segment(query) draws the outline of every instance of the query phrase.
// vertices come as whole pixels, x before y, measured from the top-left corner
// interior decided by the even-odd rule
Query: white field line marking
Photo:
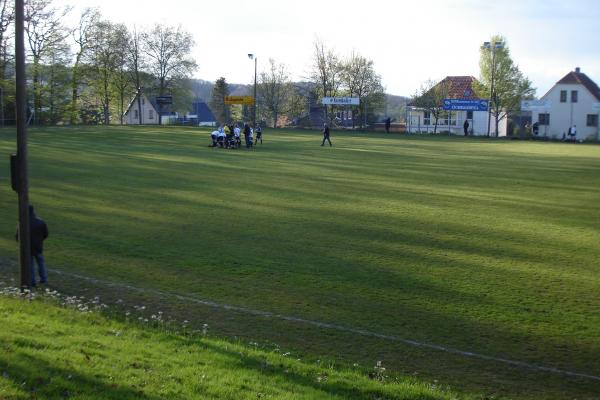
[[[309,320],[297,317],[283,315],[270,312],[257,310],[215,302],[153,289],[141,288],[129,285],[112,282],[72,273],[53,269],[52,272],[102,285],[128,289],[134,291],[153,294],[160,296],[173,297],[179,300],[230,311],[234,311],[246,314],[264,317],[274,318],[338,331],[403,343],[411,346],[425,348],[477,359],[496,362],[523,368],[545,372],[554,373],[571,377],[582,378],[600,382],[600,376],[574,372],[556,368],[537,365],[524,362],[490,356],[473,352],[465,351],[449,347],[407,339],[392,335],[388,335],[357,328],[353,328],[335,324]]]

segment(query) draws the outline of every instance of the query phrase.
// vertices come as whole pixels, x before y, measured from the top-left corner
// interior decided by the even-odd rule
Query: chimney
[[[580,73],[581,71],[580,67],[576,67],[575,70],[576,73]]]

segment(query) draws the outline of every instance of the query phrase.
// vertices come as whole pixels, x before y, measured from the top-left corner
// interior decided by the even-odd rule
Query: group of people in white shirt
[[[245,143],[247,148],[251,148],[254,140],[254,144],[258,144],[259,139],[262,145],[262,130],[259,125],[256,129],[256,140],[254,137],[254,130],[246,123],[242,132],[238,124],[221,125],[217,130],[211,132],[211,137],[212,143],[209,147],[216,147],[233,149],[241,147],[241,134],[244,134]]]

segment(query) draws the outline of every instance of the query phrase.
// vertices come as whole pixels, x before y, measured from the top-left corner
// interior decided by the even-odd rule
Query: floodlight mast
[[[16,101],[17,147],[17,182],[18,201],[19,229],[20,281],[21,290],[23,290],[31,285],[32,279],[31,272],[31,258],[29,212],[27,154],[26,98],[25,50],[24,41],[24,0],[15,0],[15,49]]]
[[[256,125],[257,105],[258,107],[257,100],[257,59],[258,59],[254,54],[250,53],[248,53],[248,57],[250,60],[254,60],[255,67],[254,70],[254,97],[253,118],[253,129],[256,129]]]

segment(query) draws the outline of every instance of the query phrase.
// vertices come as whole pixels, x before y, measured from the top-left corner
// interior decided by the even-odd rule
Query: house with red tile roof
[[[450,111],[444,113],[442,118],[438,121],[437,132],[447,132],[451,134],[464,135],[463,125],[466,120],[469,124],[469,135],[484,136],[488,134],[488,119],[489,113],[485,111]],[[481,100],[475,93],[474,86],[477,81],[473,76],[448,76],[436,85],[443,87],[448,91],[448,98],[466,100]],[[426,110],[409,105],[407,123],[407,131],[410,133],[430,133],[434,131],[435,124],[435,120],[431,113]],[[498,128],[499,136],[506,136],[506,130],[507,128],[506,119],[501,120]],[[495,124],[492,117],[490,125],[490,135],[495,137]]]
[[[539,131],[538,135],[556,139],[569,138],[569,128],[575,127],[575,134],[570,138],[577,140],[599,140],[600,87],[577,67],[557,82],[540,100],[547,100],[547,110],[532,111],[532,121],[539,123]]]

